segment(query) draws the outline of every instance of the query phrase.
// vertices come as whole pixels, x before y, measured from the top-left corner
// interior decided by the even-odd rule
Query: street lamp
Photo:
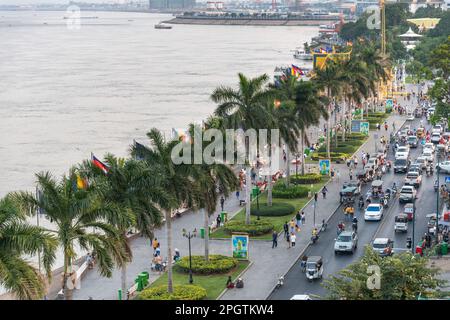
[[[440,160],[440,154],[438,154],[437,157],[437,165],[436,169],[437,175],[437,179],[438,191],[436,197],[436,221],[435,232],[435,236],[436,244],[438,241],[438,234],[439,228],[438,230],[439,224],[439,200],[440,192],[439,188],[440,184],[439,178],[440,174],[440,168],[439,164]]]
[[[196,228],[191,232],[192,231],[187,232],[186,229],[182,228],[183,236],[187,238],[188,239],[189,247],[189,283],[191,284],[193,283],[192,270],[192,265],[191,246],[191,239],[197,236],[197,232]],[[205,230],[205,232],[209,232],[209,230]]]

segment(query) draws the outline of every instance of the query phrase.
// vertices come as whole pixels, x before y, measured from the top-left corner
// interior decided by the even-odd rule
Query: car
[[[433,154],[435,151],[435,147],[433,143],[429,142],[428,142],[424,144],[423,147],[423,151],[428,150],[430,150]]]
[[[406,185],[402,187],[400,191],[399,200],[400,203],[409,202],[414,202],[415,198],[416,200],[417,194],[416,189],[412,186],[406,186]]]
[[[450,173],[450,161],[445,161],[438,163],[436,166],[436,168],[439,168],[440,172],[446,173]]]
[[[432,133],[435,133],[436,132],[440,134],[443,133],[443,127],[441,125],[437,124],[438,125],[434,125],[432,129]]]
[[[428,166],[428,162],[427,158],[423,156],[419,156],[416,160],[415,163],[420,165],[422,169],[422,170],[426,170],[427,166]]]
[[[407,215],[402,213],[396,216],[395,217],[394,228],[394,232],[400,231],[403,232],[407,232],[408,230],[408,217]]]
[[[367,163],[364,168],[367,169],[369,169],[374,168],[372,169],[377,170],[378,166],[378,159],[373,157],[370,157]]]
[[[387,238],[376,238],[373,242],[372,246],[373,250],[383,257],[392,255],[394,253],[393,244],[394,243],[391,239]]]
[[[409,157],[409,146],[399,146],[396,151],[395,156],[396,159],[399,158]]]
[[[408,145],[412,148],[417,148],[418,146],[418,139],[417,137],[412,135],[407,137],[407,141]]]
[[[357,248],[357,243],[358,239],[356,233],[352,231],[344,231],[339,234],[339,235],[337,239],[335,239],[335,243],[334,248],[335,254],[339,253],[340,252],[349,252],[354,253],[354,252]]]
[[[344,182],[342,188],[340,192],[341,195],[344,195],[345,193],[350,191],[350,188],[354,193],[355,195],[359,195],[361,191],[361,183],[358,179],[357,181],[348,181]]]
[[[417,188],[421,185],[422,181],[422,176],[421,174],[417,172],[413,172],[409,171],[406,175],[405,180],[405,185],[412,185],[416,187]]]
[[[436,132],[433,132],[430,141],[434,144],[438,144],[440,142],[441,138],[441,134]]]
[[[410,165],[408,172],[416,172],[420,174],[422,174],[422,169],[420,164],[414,163]]]
[[[369,204],[365,211],[364,215],[364,219],[367,221],[379,221],[382,219],[383,213],[383,206],[380,204]]]
[[[414,121],[415,119],[414,113],[413,112],[409,112],[408,111],[406,120],[410,121]]]
[[[399,158],[396,158],[394,162],[394,173],[405,172],[405,173],[408,171],[409,161],[407,158],[408,157],[403,157]]]
[[[312,300],[309,295],[305,294],[298,294],[293,296],[289,299],[292,300]]]
[[[425,149],[422,153],[422,157],[423,157],[430,163],[432,163],[434,159],[434,157],[433,153],[431,149]]]

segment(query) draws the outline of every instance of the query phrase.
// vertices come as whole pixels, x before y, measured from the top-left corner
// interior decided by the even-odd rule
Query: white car
[[[297,294],[290,298],[290,300],[312,300],[309,295],[305,294]]]
[[[416,187],[417,188],[421,185],[422,181],[422,177],[420,173],[418,172],[410,172],[412,171],[408,172],[405,178],[405,185],[412,185]]]
[[[383,215],[383,208],[381,204],[370,204],[366,209],[364,215],[364,219],[367,221],[380,221]]]
[[[414,121],[415,119],[414,114],[413,112],[409,112],[408,111],[406,120],[410,121]]]
[[[423,147],[423,151],[428,150],[430,150],[433,154],[435,150],[435,147],[433,143],[429,142],[427,143],[425,143]]]
[[[414,201],[417,197],[417,193],[415,188],[413,187],[415,186],[406,186],[406,185],[402,187],[400,191],[399,200],[400,203],[409,202],[414,202]]]
[[[432,161],[433,163],[434,158],[433,153],[431,149],[425,149],[422,154],[422,157],[426,158],[427,161],[431,163]]]
[[[399,146],[395,154],[395,158],[405,158],[409,157],[409,147],[407,146]]]
[[[354,252],[357,248],[357,243],[358,239],[356,233],[351,231],[344,231],[339,234],[339,236],[335,240],[334,250],[336,254],[340,252],[349,252],[354,253]]]
[[[436,166],[437,169],[439,167],[441,172],[450,173],[450,161],[445,161],[438,163]]]
[[[443,130],[442,126],[438,124],[438,125],[433,126],[432,131],[432,133],[435,133],[436,132],[441,134],[443,131]]]
[[[441,138],[441,134],[437,132],[433,132],[435,133],[432,133],[431,139],[430,139],[432,143],[437,144],[438,144]]]

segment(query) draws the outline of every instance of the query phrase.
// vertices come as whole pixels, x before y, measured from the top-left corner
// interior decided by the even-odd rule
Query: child
[[[292,247],[295,247],[296,237],[297,236],[293,233],[292,232],[290,239],[291,239],[291,243]]]

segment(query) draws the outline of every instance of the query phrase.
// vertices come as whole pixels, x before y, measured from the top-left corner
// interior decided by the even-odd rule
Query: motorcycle
[[[352,230],[355,232],[357,232],[357,222],[353,222],[352,225]]]
[[[319,236],[317,235],[313,235],[311,238],[312,243],[314,244],[319,238]]]
[[[363,209],[364,207],[364,200],[362,199],[359,200],[359,206],[358,204],[359,209]]]
[[[325,231],[327,227],[327,222],[326,224],[325,220],[322,220],[321,230],[320,228],[321,232],[324,232]]]

